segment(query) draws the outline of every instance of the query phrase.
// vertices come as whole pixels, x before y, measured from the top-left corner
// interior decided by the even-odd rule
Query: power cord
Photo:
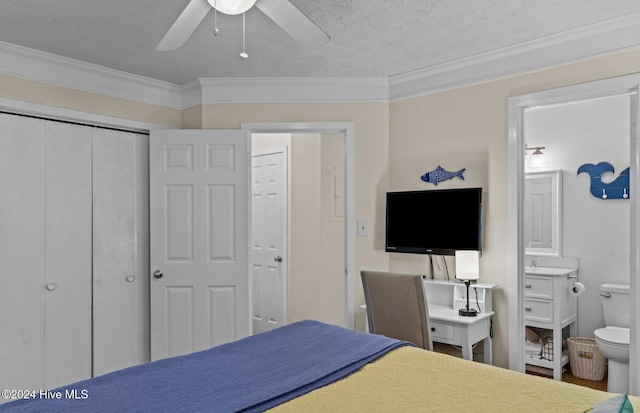
[[[444,262],[445,271],[447,278],[448,281],[450,281],[450,276],[448,266],[446,260],[447,259],[443,256],[442,255],[443,264]]]

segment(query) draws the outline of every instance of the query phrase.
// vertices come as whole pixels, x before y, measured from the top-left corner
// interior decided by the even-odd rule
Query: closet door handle
[[[126,281],[131,283],[131,281],[132,283],[135,279],[134,275],[130,275],[126,277]]]
[[[525,311],[529,312],[533,310],[532,309],[531,307],[525,307]]]
[[[153,277],[157,279],[158,279],[162,278],[163,274],[161,270],[155,270],[153,273]]]
[[[52,282],[53,283],[49,283],[46,285],[46,289],[49,291],[52,291],[56,289],[57,285],[56,284]]]

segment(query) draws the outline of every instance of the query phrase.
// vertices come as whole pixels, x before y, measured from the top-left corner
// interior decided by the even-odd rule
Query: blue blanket
[[[411,344],[381,336],[363,333],[313,321],[306,320],[190,355],[174,357],[129,368],[63,387],[49,393],[54,397],[60,392],[61,398],[39,398],[12,402],[0,406],[0,412],[213,412],[262,411],[340,379],[395,348]]]

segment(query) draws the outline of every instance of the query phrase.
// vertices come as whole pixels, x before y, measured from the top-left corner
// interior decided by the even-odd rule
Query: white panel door
[[[45,388],[53,388],[91,377],[92,279],[92,205],[91,129],[87,127],[56,122],[46,122],[45,177],[46,186],[45,201],[45,283],[42,287],[45,291]]]
[[[287,190],[287,159],[286,148],[274,152],[252,155],[252,241],[253,317],[253,332],[258,333],[270,330],[286,323],[287,265],[286,246]]]
[[[161,130],[152,132],[150,138],[150,240],[151,278],[151,360],[193,352],[244,337],[250,334],[248,211],[248,132],[239,130]]]
[[[148,222],[148,136],[142,134],[94,128],[93,133],[93,368],[95,376],[149,361],[149,332]]]
[[[0,195],[0,273],[3,285],[0,289],[0,389],[44,389],[44,331],[45,259],[44,228],[45,170],[44,121],[17,116],[0,114]]]

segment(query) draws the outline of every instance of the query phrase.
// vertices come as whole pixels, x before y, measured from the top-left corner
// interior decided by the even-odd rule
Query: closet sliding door
[[[0,387],[12,389],[47,389],[91,377],[91,138],[87,128],[16,116],[0,114],[0,264],[0,366]]]
[[[2,281],[0,289],[0,367],[0,388],[19,389],[44,388],[44,351],[45,331],[44,327],[45,295],[45,168],[44,121],[0,114],[0,277]]]
[[[116,131],[0,113],[0,281],[0,389],[50,389],[129,366],[149,361],[148,176],[148,135]]]
[[[92,194],[91,129],[82,126],[46,121],[45,126],[45,311],[45,388],[48,389],[91,377],[91,351],[92,259],[91,255],[92,245]]]
[[[148,135],[101,129],[93,129],[93,136],[93,348],[94,354],[93,359],[94,375],[99,375],[149,361],[149,327],[148,200]]]

